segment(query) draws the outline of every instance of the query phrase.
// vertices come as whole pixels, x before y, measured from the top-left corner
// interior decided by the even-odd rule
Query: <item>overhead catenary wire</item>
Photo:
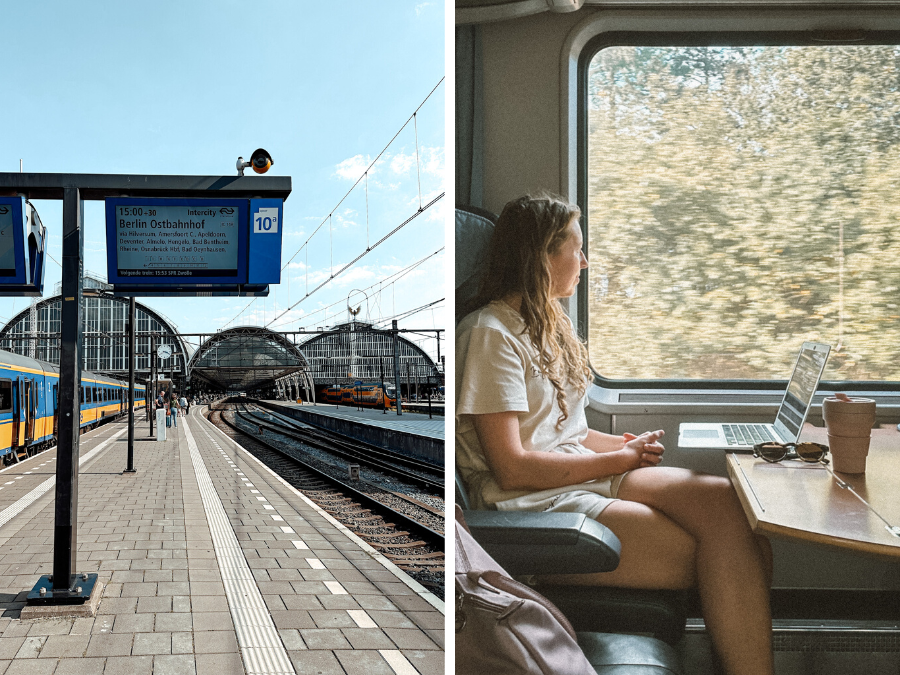
[[[392,286],[430,259],[444,251],[444,247],[440,247],[436,251],[404,268],[362,289],[363,292],[369,291],[377,287]],[[303,316],[303,320],[308,320],[317,314],[325,312],[329,309],[338,305],[343,305],[345,301],[342,299],[324,307],[318,309]],[[273,327],[276,328],[295,321],[291,319]]]
[[[332,273],[329,278],[321,283],[311,291],[308,291],[306,295],[265,325],[267,327],[275,322],[285,314],[332,281],[376,248],[411,222],[417,217],[426,211],[444,197],[445,193],[442,192],[424,207],[404,221],[379,240],[337,271]]]
[[[419,111],[443,82],[445,78],[443,76],[441,79],[429,93],[412,114],[368,166],[365,171],[331,211],[330,213],[336,212],[341,205],[363,179],[367,180],[367,176],[377,162],[411,121],[414,120]],[[305,246],[309,243],[312,238],[325,223],[329,219],[325,218],[282,268],[282,272],[287,267]]]
[[[445,300],[445,298],[441,298],[425,305],[409,310],[405,312],[399,313],[394,316],[383,319],[380,323],[385,323],[395,320],[399,320],[413,315],[417,313],[433,307],[439,303]]]
[[[316,228],[291,257],[281,268],[282,273],[287,268],[300,252],[307,248],[306,258],[307,262],[307,298],[310,294],[308,290],[308,244],[319,230],[323,227],[326,221],[330,223],[332,214],[336,212],[361,181],[365,180],[366,192],[367,238],[367,245],[366,252],[372,249],[368,243],[369,234],[368,211],[368,174],[383,155],[407,126],[411,120],[415,122],[417,114],[444,81],[446,77],[442,77],[390,140],[371,162],[363,173],[330,211],[328,216],[322,220]],[[225,325],[227,326],[233,323],[256,302],[258,298],[254,297],[238,314]],[[419,213],[423,210],[421,200],[421,182],[419,178]],[[417,171],[418,173],[418,153],[417,130],[416,126],[416,139]],[[267,326],[277,320],[280,317],[275,317]]]

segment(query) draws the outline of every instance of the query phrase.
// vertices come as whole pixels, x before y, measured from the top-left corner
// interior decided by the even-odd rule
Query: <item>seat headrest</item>
[[[468,282],[473,281],[478,272],[490,240],[497,217],[489,212],[479,209],[460,207],[456,209],[455,228],[455,288],[458,289]]]

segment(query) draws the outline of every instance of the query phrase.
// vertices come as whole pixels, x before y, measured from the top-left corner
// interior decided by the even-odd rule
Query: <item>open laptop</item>
[[[679,428],[678,446],[682,448],[710,448],[743,451],[751,450],[755,444],[768,441],[787,443],[796,442],[806,418],[823,371],[830,351],[830,345],[806,341],[802,346],[775,421],[771,424],[747,423],[682,423]]]

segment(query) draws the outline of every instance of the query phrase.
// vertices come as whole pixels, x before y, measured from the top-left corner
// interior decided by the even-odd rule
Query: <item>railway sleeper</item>
[[[369,515],[371,516],[366,516],[355,519],[359,522],[365,522],[382,519],[381,518],[381,516],[375,515]],[[361,513],[365,513],[365,510],[364,512]]]
[[[398,538],[404,536],[408,536],[410,532],[402,531],[391,533],[371,533],[363,535],[367,538],[375,539]]]
[[[371,530],[387,528],[394,528],[397,526],[393,523],[381,522],[383,523],[371,524],[364,523],[359,525],[359,528],[363,530]]]
[[[395,544],[387,543],[373,543],[372,545],[377,548],[389,549],[400,548],[414,548],[424,546],[427,544],[423,541],[416,541],[409,543],[399,543]]]

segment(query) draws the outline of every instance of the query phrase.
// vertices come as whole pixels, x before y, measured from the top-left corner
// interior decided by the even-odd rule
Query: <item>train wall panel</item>
[[[403,453],[416,458],[431,462],[439,466],[444,466],[444,440],[415,435],[387,428],[368,425],[350,420],[319,414],[307,409],[285,406],[278,406],[262,401],[255,401],[259,404],[303,422],[368,443]]]

